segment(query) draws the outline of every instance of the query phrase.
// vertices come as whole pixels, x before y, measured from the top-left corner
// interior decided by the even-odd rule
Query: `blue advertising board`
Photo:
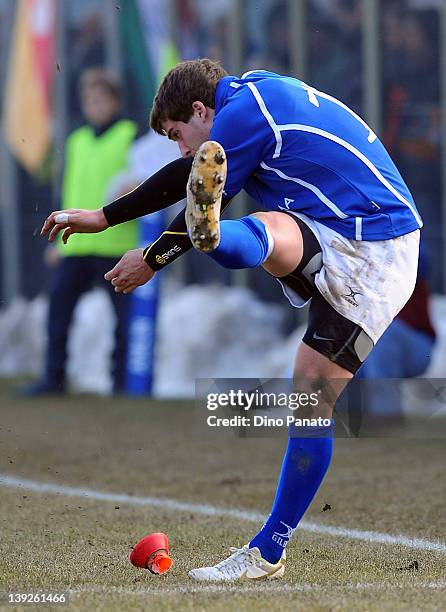
[[[156,274],[153,279],[144,285],[137,288],[132,294],[130,310],[128,337],[128,346],[125,389],[129,395],[151,395],[153,387],[157,313],[160,287],[160,275]],[[164,210],[147,216],[140,220],[140,246],[144,248],[159,237],[164,228]]]

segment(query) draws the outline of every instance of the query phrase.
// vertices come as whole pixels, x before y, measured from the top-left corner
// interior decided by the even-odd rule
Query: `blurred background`
[[[423,240],[428,263],[423,277],[424,289],[434,293],[426,302],[437,339],[424,371],[439,377],[445,375],[446,332],[445,272],[446,166],[443,148],[446,125],[446,2],[435,0],[0,0],[0,67],[2,125],[0,151],[0,376],[7,378],[34,377],[43,382],[48,363],[48,309],[54,278],[64,251],[50,252],[38,232],[45,217],[63,204],[69,135],[87,123],[79,94],[79,81],[87,69],[104,68],[121,84],[119,117],[135,122],[135,138],[126,151],[125,161],[107,188],[99,207],[145,178],[178,153],[148,134],[148,120],[153,96],[164,73],[179,60],[205,57],[220,60],[229,73],[237,75],[256,67],[293,75],[342,100],[365,119],[383,140],[412,192],[425,222]],[[172,397],[192,396],[196,377],[282,376],[289,370],[306,315],[291,309],[283,298],[279,285],[261,270],[229,272],[195,253],[189,253],[156,277],[157,281],[137,291],[129,304],[128,325],[123,341],[127,342],[125,373],[119,392]],[[73,317],[68,317],[67,364],[59,391],[92,391],[104,394],[113,392],[113,331],[118,317],[104,288],[92,283],[75,298]],[[146,245],[169,220],[169,214],[153,216],[138,228],[141,243]],[[242,193],[231,206],[230,216],[238,217],[259,207]],[[77,185],[81,198],[86,185]]]

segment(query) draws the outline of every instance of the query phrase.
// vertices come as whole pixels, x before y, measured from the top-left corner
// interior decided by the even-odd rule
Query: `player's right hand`
[[[130,293],[139,286],[143,285],[153,278],[156,272],[151,269],[144,260],[143,255],[145,251],[141,248],[137,248],[126,252],[117,264],[109,271],[104,276],[105,280],[110,281],[114,287],[116,293]]]
[[[47,239],[51,242],[54,241],[57,235],[63,230],[62,239],[66,245],[69,236],[75,233],[96,233],[105,230],[109,226],[102,209],[94,210],[70,209],[55,211],[48,216],[43,225],[40,234],[43,236],[49,234]]]

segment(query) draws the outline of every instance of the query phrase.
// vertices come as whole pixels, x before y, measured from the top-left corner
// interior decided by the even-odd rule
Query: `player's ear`
[[[200,101],[194,101],[192,105],[193,113],[204,121],[206,118],[207,113],[205,105]]]

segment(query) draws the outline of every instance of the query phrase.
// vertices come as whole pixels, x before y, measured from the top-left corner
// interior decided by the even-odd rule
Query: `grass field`
[[[69,610],[302,610],[306,611],[339,610],[444,610],[446,601],[445,470],[445,439],[337,439],[331,471],[306,516],[307,526],[298,531],[288,548],[289,561],[284,579],[276,582],[246,583],[221,586],[191,582],[186,570],[223,559],[230,546],[241,546],[249,540],[270,508],[285,441],[280,439],[204,439],[196,434],[191,403],[99,398],[83,396],[29,401],[15,398],[10,384],[0,385],[0,526],[0,591],[69,590]],[[168,533],[174,566],[164,577],[157,577],[131,566],[127,558],[133,544],[152,530]],[[411,538],[443,543],[434,551],[424,542],[410,543]],[[33,482],[20,487],[12,479],[6,487],[5,476]],[[248,511],[243,517],[231,514],[231,508]],[[40,488],[44,482],[57,486],[53,491]],[[91,490],[88,498],[72,488]],[[383,544],[386,533],[398,537]],[[343,536],[329,526],[347,529]],[[159,499],[176,501],[167,507]],[[117,495],[100,499],[103,492]],[[377,532],[381,536],[368,535],[365,531]],[[331,510],[321,511],[329,503]]]

